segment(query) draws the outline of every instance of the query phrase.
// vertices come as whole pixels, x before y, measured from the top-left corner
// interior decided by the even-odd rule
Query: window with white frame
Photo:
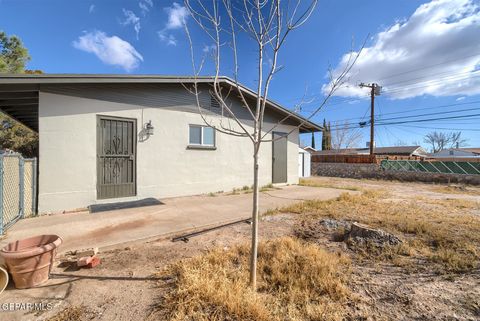
[[[207,126],[197,125],[189,125],[189,146],[213,147],[215,147],[215,129],[211,127]]]

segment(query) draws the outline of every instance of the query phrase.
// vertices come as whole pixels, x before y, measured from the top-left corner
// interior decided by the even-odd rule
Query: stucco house
[[[444,149],[438,152],[430,154],[429,157],[434,158],[473,158],[480,157],[480,148],[447,148],[449,149]]]
[[[252,145],[248,138],[230,136],[217,132],[216,126],[237,126],[223,112],[210,92],[212,77],[198,78],[202,111],[216,124],[213,128],[205,125],[199,112],[195,98],[188,90],[195,81],[190,77],[179,77],[132,75],[46,75],[1,75],[0,80],[0,109],[39,133],[38,186],[38,212],[42,213],[76,209],[95,204],[216,192],[252,184]],[[298,183],[299,133],[319,131],[321,127],[273,102],[268,100],[264,129],[269,137],[283,137],[284,133],[293,132],[287,137],[263,144],[260,154],[260,184],[277,183]],[[247,99],[254,99],[253,92],[244,86],[237,88],[229,78],[221,77],[221,87],[232,91],[228,102],[244,124],[251,129],[252,120],[235,92],[240,89]],[[280,120],[284,121],[268,133]]]
[[[380,147],[374,147],[374,154],[380,156],[399,156],[414,157],[412,156],[424,157],[428,155],[424,148],[416,144],[416,146],[402,146]],[[322,150],[318,150],[312,153],[312,155],[367,155],[371,152],[368,147],[366,148],[352,148],[340,149]]]

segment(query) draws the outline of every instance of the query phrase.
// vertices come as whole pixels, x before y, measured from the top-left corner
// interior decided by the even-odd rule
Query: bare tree
[[[464,147],[468,145],[467,142],[469,140],[461,138],[461,132],[452,132],[450,135],[450,147],[453,148],[459,148]]]
[[[201,107],[201,89],[205,87],[201,83],[199,76],[205,63],[206,57],[197,60],[189,27],[185,24],[186,35],[189,40],[194,74],[194,87],[184,87],[195,95],[199,113],[205,123],[221,133],[249,139],[253,146],[253,198],[252,221],[252,239],[250,265],[250,284],[255,290],[256,282],[259,206],[259,153],[261,144],[286,137],[270,138],[273,131],[288,120],[292,115],[286,116],[274,124],[264,125],[264,116],[271,83],[275,74],[282,69],[278,61],[278,56],[289,34],[304,25],[313,12],[319,0],[312,0],[306,4],[301,1],[261,0],[212,0],[208,1],[196,0],[184,0],[191,17],[212,43],[212,56],[215,73],[209,92],[221,106],[221,116],[212,117]],[[254,99],[249,96],[239,82],[239,66],[238,45],[241,34],[242,45],[250,45],[249,52],[255,52],[256,56],[255,67],[246,67],[255,72],[257,84],[253,92]],[[342,70],[334,75],[330,72],[330,85],[322,100],[318,103],[313,112],[296,126],[287,132],[287,136],[294,133],[320,111],[327,101],[346,80],[346,76],[357,59],[359,52],[354,55],[352,51],[351,58]],[[227,81],[234,86],[226,86],[225,79],[219,76],[226,61],[233,64],[231,79]],[[245,115],[239,116],[230,101],[233,96],[238,97],[249,119],[245,120]],[[295,107],[300,108],[302,102]]]
[[[400,139],[396,139],[398,140],[394,142],[393,145],[394,146],[407,146],[408,144],[404,141]],[[418,145],[419,144],[411,143],[414,145]]]
[[[450,133],[440,132],[435,131],[425,135],[424,142],[431,145],[431,149],[434,154],[446,148],[458,148],[466,145],[467,140],[461,137],[461,132],[454,132]]]
[[[349,122],[347,121],[342,123],[340,122],[335,123],[332,142],[332,149],[336,150],[344,148],[348,149],[357,146],[362,138],[362,133],[355,129],[352,129]]]

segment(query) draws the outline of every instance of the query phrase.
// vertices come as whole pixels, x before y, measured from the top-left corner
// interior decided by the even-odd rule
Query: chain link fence
[[[20,154],[4,154],[0,156],[0,235],[4,233],[8,228],[21,218],[30,217],[36,214],[36,197],[37,175],[37,159],[24,159]]]
[[[423,172],[432,173],[453,174],[476,175],[480,175],[480,162],[465,162],[443,161],[425,161],[403,160],[382,160],[381,165],[382,169],[388,170],[399,171]]]

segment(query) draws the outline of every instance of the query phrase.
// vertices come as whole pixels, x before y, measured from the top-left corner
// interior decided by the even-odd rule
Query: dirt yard
[[[259,260],[259,289],[257,295],[248,292],[246,263],[248,259],[249,224],[240,224],[198,236],[186,243],[167,240],[133,244],[100,254],[102,265],[90,270],[54,266],[52,280],[44,287],[26,290],[7,289],[0,297],[1,303],[20,302],[42,302],[53,303],[51,310],[35,312],[0,312],[1,320],[263,320],[480,320],[480,189],[472,187],[329,178],[313,178],[301,182],[306,185],[360,191],[354,195],[345,194],[333,201],[309,201],[267,211],[262,218],[260,229],[262,243]],[[372,228],[381,229],[389,238],[365,240],[348,233],[353,222],[359,222]]]

